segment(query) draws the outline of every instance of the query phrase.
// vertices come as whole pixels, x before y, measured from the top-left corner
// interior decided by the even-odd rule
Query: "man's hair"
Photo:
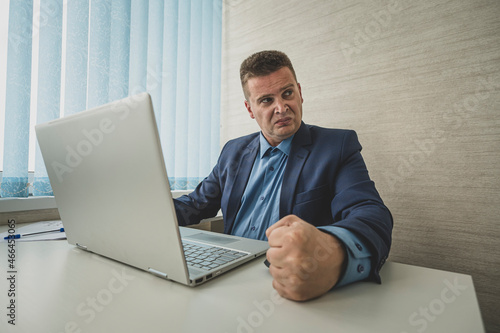
[[[269,51],[261,51],[253,54],[243,61],[240,67],[240,78],[242,87],[246,98],[248,98],[246,90],[246,84],[250,78],[257,77],[266,76],[284,67],[288,67],[292,73],[296,81],[297,81],[296,75],[291,62],[287,55],[280,51],[271,50]]]

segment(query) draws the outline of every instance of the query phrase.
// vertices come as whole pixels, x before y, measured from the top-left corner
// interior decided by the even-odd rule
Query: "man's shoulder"
[[[350,129],[328,128],[315,125],[304,124],[308,133],[313,141],[320,139],[330,138],[331,139],[338,139],[346,137],[357,137],[355,130]]]
[[[255,145],[258,141],[259,132],[255,132],[255,133],[250,134],[236,138],[229,140],[224,146],[223,150],[243,149],[249,146]]]

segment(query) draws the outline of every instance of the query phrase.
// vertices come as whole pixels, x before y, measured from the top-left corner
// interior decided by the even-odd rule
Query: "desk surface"
[[[7,326],[7,332],[239,332],[453,332],[480,332],[484,330],[471,276],[388,262],[381,271],[383,284],[359,283],[333,291],[315,300],[301,303],[281,299],[271,286],[272,279],[260,258],[196,288],[192,288],[158,278],[150,274],[105,258],[79,250],[63,241],[16,242],[16,326],[7,325],[7,313],[9,281],[5,278],[0,279],[1,331]],[[4,241],[0,245],[0,266],[7,275],[7,245]]]

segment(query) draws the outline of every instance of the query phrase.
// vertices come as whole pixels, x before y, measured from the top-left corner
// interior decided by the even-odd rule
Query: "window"
[[[46,196],[53,195],[34,132],[35,125],[145,91],[151,93],[172,190],[192,189],[210,172],[219,152],[219,122],[222,0],[81,0],[75,1],[53,0],[12,0],[0,2],[0,169],[0,197]]]

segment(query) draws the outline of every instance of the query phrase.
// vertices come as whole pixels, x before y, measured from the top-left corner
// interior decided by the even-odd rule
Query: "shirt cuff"
[[[363,280],[369,277],[371,269],[371,259],[372,255],[369,249],[363,241],[350,231],[344,228],[333,226],[323,226],[317,228],[335,236],[344,244],[347,254],[346,259],[345,272],[334,287],[336,288],[355,282]]]

